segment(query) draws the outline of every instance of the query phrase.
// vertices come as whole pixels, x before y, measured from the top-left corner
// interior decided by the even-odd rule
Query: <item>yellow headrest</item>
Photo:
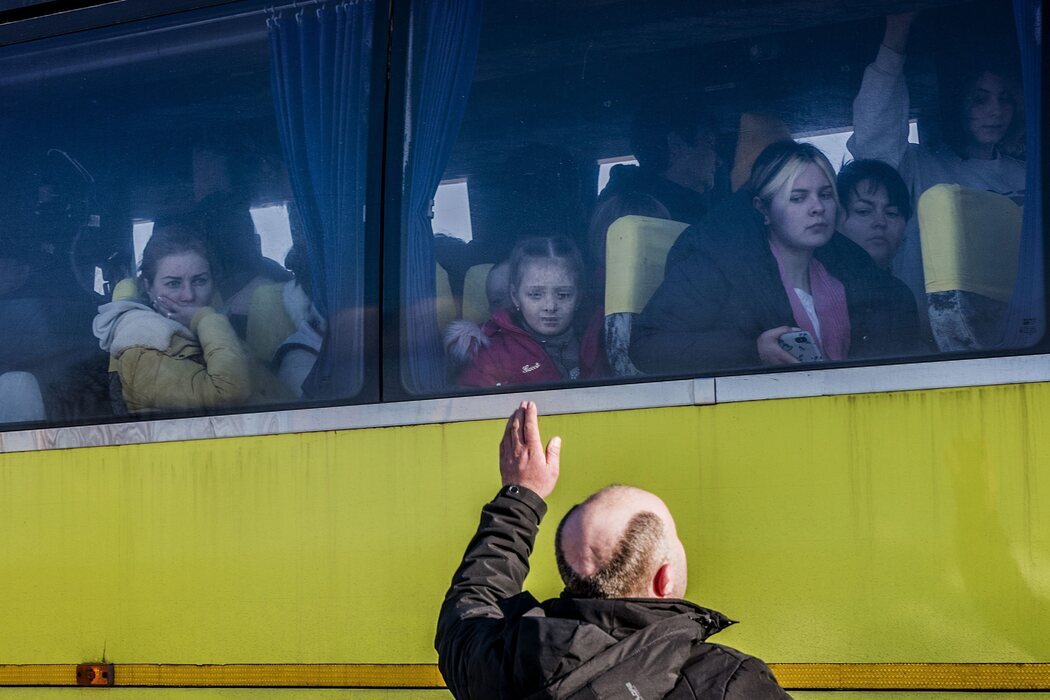
[[[663,279],[667,253],[687,224],[675,221],[642,216],[630,215],[618,219],[611,224],[607,233],[605,309],[607,315],[617,313],[640,313]]]
[[[959,290],[976,293],[1003,302],[1010,302],[1016,280],[1023,209],[1005,196],[955,185],[942,184],[930,188],[918,200],[918,215],[926,291],[931,292]]]
[[[494,265],[490,263],[471,266],[466,273],[464,285],[463,308],[463,318],[478,324],[484,323],[490,316],[488,299],[485,288],[488,274]]]
[[[439,329],[443,329],[457,318],[457,309],[450,285],[448,273],[440,264],[436,264],[436,285],[435,302]]]
[[[285,307],[283,295],[285,283],[262,284],[253,291],[248,310],[246,328],[246,344],[255,358],[266,364],[271,361],[277,349],[296,329]]]
[[[118,301],[128,299],[137,296],[138,292],[135,278],[124,278],[115,285],[112,294],[112,301]]]

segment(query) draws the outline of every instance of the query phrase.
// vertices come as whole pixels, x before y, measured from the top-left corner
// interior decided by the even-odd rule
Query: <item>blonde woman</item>
[[[900,355],[917,350],[917,319],[914,301],[903,284],[876,266],[864,250],[835,231],[838,202],[834,172],[826,157],[813,145],[784,141],[766,147],[754,164],[748,186],[683,234],[670,253],[665,280],[633,327],[631,357],[640,371],[658,374],[685,374],[764,365],[790,365],[800,361],[780,344],[782,336],[805,330],[824,360],[841,361],[853,358]]]

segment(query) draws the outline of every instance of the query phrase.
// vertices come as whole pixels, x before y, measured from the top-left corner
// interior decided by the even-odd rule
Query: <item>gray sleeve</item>
[[[905,57],[881,44],[876,60],[865,69],[860,89],[853,105],[853,118],[854,134],[848,139],[847,147],[855,159],[865,158],[879,159],[899,168],[908,148],[909,116],[909,95],[903,72]]]

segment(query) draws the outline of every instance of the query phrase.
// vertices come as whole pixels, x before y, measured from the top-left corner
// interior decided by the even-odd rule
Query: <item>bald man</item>
[[[733,622],[720,613],[683,601],[687,580],[686,555],[668,508],[656,495],[630,486],[608,486],[570,510],[558,527],[555,558],[566,589],[559,598],[541,603],[522,589],[534,540],[559,474],[560,438],[554,437],[544,450],[534,402],[525,402],[511,415],[499,451],[503,489],[482,511],[481,523],[452,582],[439,615],[436,642],[440,669],[452,694],[460,700],[497,700],[502,698],[668,700],[704,698],[735,700],[788,698],[763,662],[730,648],[704,641]]]

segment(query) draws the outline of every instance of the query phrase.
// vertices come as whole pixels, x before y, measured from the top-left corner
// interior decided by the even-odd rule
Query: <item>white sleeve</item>
[[[848,139],[847,147],[854,158],[870,158],[882,160],[898,168],[908,147],[909,119],[909,95],[903,74],[904,56],[881,44],[876,60],[865,69],[860,89],[853,105],[853,120],[854,134]]]

